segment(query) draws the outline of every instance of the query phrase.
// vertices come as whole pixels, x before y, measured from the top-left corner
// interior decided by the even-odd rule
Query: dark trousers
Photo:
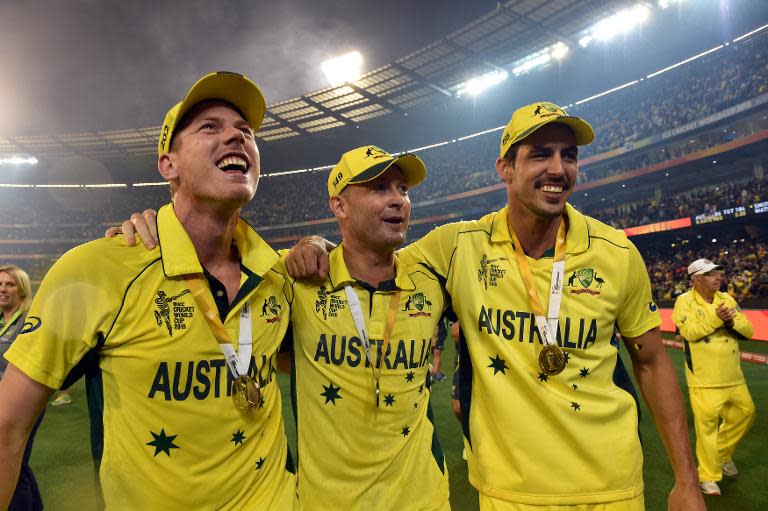
[[[45,413],[43,412],[33,427],[28,440],[22,460],[19,478],[13,497],[12,497],[8,511],[41,511],[43,507],[42,499],[40,493],[35,477],[29,465],[29,460],[31,455],[34,437]]]

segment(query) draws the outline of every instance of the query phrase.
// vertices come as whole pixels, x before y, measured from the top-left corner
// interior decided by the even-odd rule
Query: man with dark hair
[[[104,504],[109,508],[181,510],[198,509],[252,509],[282,511],[294,508],[295,478],[291,471],[282,419],[280,391],[274,379],[276,354],[288,327],[287,301],[283,294],[285,279],[272,269],[280,258],[239,216],[240,208],[254,197],[261,167],[254,136],[265,114],[265,99],[254,82],[237,73],[219,72],[203,76],[166,115],[158,142],[158,171],[172,186],[172,203],[160,209],[158,216],[159,247],[150,251],[107,238],[77,247],[58,260],[41,284],[23,330],[5,357],[11,362],[0,385],[0,508],[5,508],[15,485],[26,436],[51,394],[65,382],[85,372],[91,417],[92,448]],[[265,318],[256,313],[265,299],[274,304]]]
[[[668,500],[670,511],[704,510],[688,440],[684,408],[675,371],[661,341],[659,309],[652,300],[649,279],[640,254],[624,234],[578,212],[566,202],[577,180],[578,146],[591,143],[595,135],[590,125],[550,102],[538,102],[516,110],[503,133],[496,168],[507,189],[508,206],[477,221],[443,225],[399,252],[400,261],[424,264],[443,279],[462,329],[459,396],[471,483],[479,490],[481,510],[517,511],[591,509],[606,511],[644,510],[641,447],[638,432],[639,406],[631,382],[619,355],[618,331],[627,347],[638,383],[653,414],[677,480]],[[293,249],[295,255],[318,265],[304,264],[307,277],[324,259],[316,240],[306,240]],[[567,286],[564,279],[575,272],[576,276]]]

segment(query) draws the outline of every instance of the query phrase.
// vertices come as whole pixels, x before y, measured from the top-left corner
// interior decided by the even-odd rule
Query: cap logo
[[[542,115],[542,109],[543,109],[551,113],[565,113],[558,106],[552,103],[546,102],[537,105],[534,112],[533,116],[538,116]]]
[[[511,136],[510,136],[509,132],[505,132],[505,133],[501,141],[501,145],[504,146],[509,140]]]
[[[168,137],[169,127],[166,123],[163,127],[163,132],[161,140],[161,145],[164,149],[166,148],[166,144]]]
[[[389,158],[390,156],[389,154],[379,148],[374,146],[370,146],[366,151],[366,155],[365,158],[372,157],[375,159],[382,158]]]
[[[343,172],[339,172],[334,179],[333,184],[334,187],[338,185],[338,184],[341,180],[343,176]]]

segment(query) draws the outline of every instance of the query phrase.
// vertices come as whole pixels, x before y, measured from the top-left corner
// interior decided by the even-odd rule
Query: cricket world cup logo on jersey
[[[478,282],[482,282],[486,291],[489,286],[494,287],[498,286],[498,282],[503,278],[507,270],[502,268],[496,262],[508,260],[505,258],[489,259],[486,254],[483,254],[480,261],[480,265],[478,271]]]
[[[191,293],[188,288],[173,296],[168,296],[165,291],[159,290],[154,301],[155,305],[154,317],[158,327],[165,326],[171,338],[175,331],[187,329],[187,323],[193,316],[195,308],[193,304],[187,304],[181,298]]]
[[[261,312],[260,317],[265,318],[266,323],[274,323],[280,321],[280,315],[282,308],[273,294],[267,298],[265,298],[263,304],[261,308]]]
[[[416,293],[409,296],[404,306],[403,311],[411,311],[408,316],[413,317],[425,316],[427,317],[431,316],[431,312],[432,306],[432,302],[422,293]]]
[[[570,289],[570,294],[587,294],[597,296],[601,294],[600,288],[605,284],[605,280],[597,274],[597,272],[592,268],[584,268],[574,271],[568,279],[567,285]]]
[[[324,320],[327,320],[329,316],[333,317],[337,317],[339,312],[345,308],[346,301],[338,296],[328,291],[327,287],[323,283],[318,290],[315,305],[315,310],[317,314],[322,313]]]

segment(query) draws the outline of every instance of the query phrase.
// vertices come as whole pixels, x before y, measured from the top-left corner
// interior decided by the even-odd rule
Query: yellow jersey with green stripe
[[[159,248],[149,251],[142,246],[127,247],[120,239],[102,239],[76,247],[60,258],[43,280],[21,334],[5,357],[33,380],[53,389],[59,388],[70,373],[85,373],[91,415],[92,449],[106,508],[179,510],[200,509],[285,511],[284,495],[295,493],[295,478],[287,467],[288,453],[281,412],[281,398],[275,375],[275,356],[288,327],[289,313],[284,291],[285,279],[272,268],[280,257],[241,219],[236,229],[235,242],[241,257],[241,286],[223,322],[237,350],[241,309],[249,302],[252,312],[252,353],[249,374],[259,379],[264,400],[262,408],[247,415],[234,407],[230,394],[231,376],[217,342],[190,292],[185,276],[204,273],[192,243],[170,204],[160,209],[158,216]]]
[[[638,402],[620,357],[616,330],[627,337],[636,337],[661,324],[659,314],[651,296],[649,279],[640,254],[623,233],[583,215],[568,205],[566,211],[568,223],[563,291],[556,338],[568,361],[563,372],[554,376],[543,373],[537,359],[543,345],[517,264],[507,221],[507,207],[473,222],[463,222],[441,226],[399,253],[402,261],[421,261],[446,279],[446,287],[461,325],[460,397],[471,482],[480,492],[494,498],[518,503],[543,505],[600,503],[630,498],[642,493],[642,455],[638,432]],[[539,296],[548,298],[553,258],[528,259]]]
[[[747,317],[739,311],[737,303],[729,294],[717,291],[714,295],[712,303],[707,302],[694,288],[676,298],[672,317],[684,340],[685,371],[688,387],[720,387],[736,385],[745,383],[740,361],[739,339],[752,339],[753,328]],[[729,308],[737,309],[733,326],[728,328],[717,315],[716,310],[721,304]]]
[[[298,440],[298,496],[303,509],[315,511],[394,511],[399,510],[428,511],[441,509],[448,503],[449,491],[445,461],[436,435],[430,406],[429,365],[430,342],[444,308],[444,293],[438,278],[421,265],[405,266],[397,262],[396,277],[379,285],[377,289],[357,282],[350,274],[343,259],[343,243],[330,252],[330,270],[328,279],[321,283],[294,281],[289,294],[293,335],[295,408]],[[350,311],[344,286],[351,286],[358,297],[370,340],[371,365]],[[399,293],[390,340],[384,346],[384,336],[392,295]],[[380,405],[375,404],[375,368],[380,368]]]

